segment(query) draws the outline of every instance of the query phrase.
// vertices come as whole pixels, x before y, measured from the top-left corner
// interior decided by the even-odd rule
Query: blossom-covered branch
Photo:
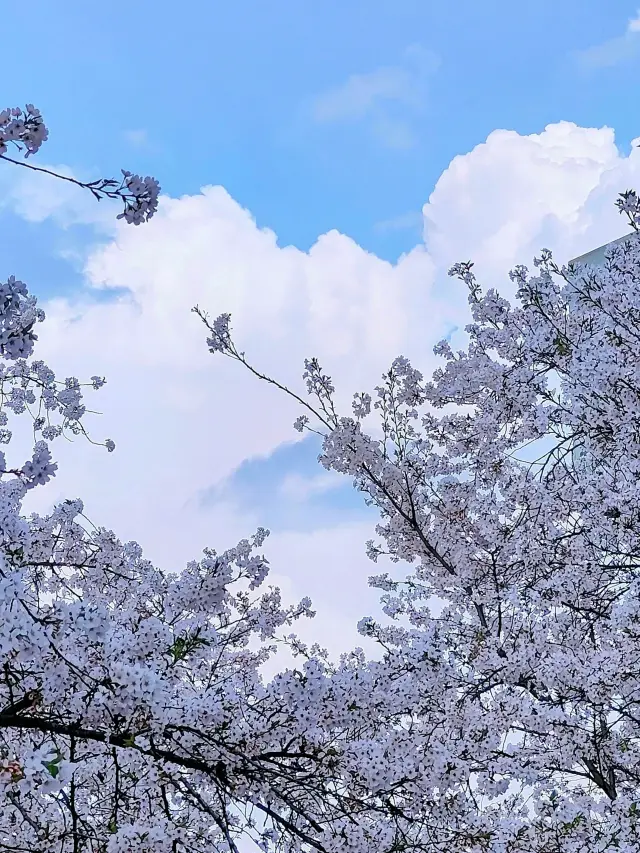
[[[114,200],[118,199],[124,202],[124,208],[117,218],[136,225],[149,220],[157,210],[160,187],[156,179],[148,176],[144,178],[122,169],[122,179],[100,179],[89,182],[83,182],[76,178],[60,174],[48,169],[8,156],[7,151],[13,148],[19,152],[24,151],[25,159],[36,153],[48,136],[48,130],[45,125],[40,112],[31,104],[27,104],[24,109],[17,107],[0,111],[0,159],[30,170],[46,174],[71,183],[90,191],[97,201],[106,198]]]

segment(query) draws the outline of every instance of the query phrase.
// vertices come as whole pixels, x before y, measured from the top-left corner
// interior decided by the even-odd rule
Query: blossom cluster
[[[0,155],[4,155],[7,151],[10,144],[19,149],[24,149],[26,157],[37,152],[42,144],[48,137],[48,131],[45,125],[40,112],[32,104],[28,104],[24,109],[18,107],[5,109],[0,112]]]
[[[125,209],[117,218],[124,218],[126,222],[137,225],[147,221],[154,215],[157,210],[160,185],[156,179],[148,176],[144,178],[122,169],[123,179],[118,193],[125,202]]]
[[[19,468],[8,468],[5,452],[0,450],[0,473],[14,473],[29,488],[46,483],[55,473],[58,465],[52,461],[48,443],[68,433],[88,436],[82,421],[86,408],[83,401],[82,384],[74,377],[68,377],[63,381],[57,380],[54,372],[41,360],[27,360],[32,354],[37,337],[33,327],[45,319],[44,311],[38,307],[36,298],[29,293],[25,283],[11,276],[4,283],[0,283],[0,396],[0,444],[8,445],[11,440],[10,418],[26,412],[31,415],[34,437],[41,436],[36,441],[32,457]],[[93,389],[100,389],[105,383],[104,377],[92,376],[90,384]],[[104,443],[108,450],[114,450],[115,444],[108,438]]]

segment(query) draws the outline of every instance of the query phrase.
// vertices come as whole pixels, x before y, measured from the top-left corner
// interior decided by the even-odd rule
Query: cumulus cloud
[[[628,20],[624,33],[580,51],[576,52],[575,57],[579,64],[586,68],[598,68],[615,66],[631,60],[637,57],[640,51],[640,8],[634,17]]]
[[[380,141],[390,148],[407,148],[412,146],[416,140],[411,118],[423,111],[427,98],[429,81],[439,64],[438,56],[418,45],[413,45],[405,51],[402,62],[397,65],[384,66],[365,73],[354,74],[338,85],[316,96],[311,106],[311,116],[316,123],[357,122],[366,122]]]
[[[87,288],[74,297],[49,301],[38,352],[61,376],[106,374],[109,384],[92,398],[92,407],[105,412],[90,425],[96,438],[113,437],[118,445],[113,455],[78,440],[57,447],[60,472],[49,488],[31,493],[34,508],[64,497],[83,496],[90,518],[140,542],[151,559],[176,570],[207,546],[228,547],[263,523],[257,512],[224,499],[203,506],[200,494],[231,475],[245,459],[271,454],[282,443],[296,438],[290,424],[300,411],[283,394],[251,377],[234,362],[207,354],[204,329],[190,309],[196,302],[213,314],[231,311],[238,345],[257,366],[300,391],[302,358],[315,355],[335,380],[339,408],[346,411],[353,391],[370,390],[395,355],[406,354],[427,376],[441,362],[432,355],[432,346],[456,325],[452,344],[461,345],[469,318],[464,287],[445,275],[454,261],[474,258],[481,281],[509,297],[508,269],[548,246],[562,262],[622,234],[626,226],[612,206],[618,192],[640,184],[640,157],[635,149],[626,157],[617,150],[612,129],[584,129],[563,121],[529,137],[499,129],[468,154],[455,158],[441,177],[424,208],[424,241],[393,265],[364,250],[347,236],[334,231],[321,235],[308,252],[278,245],[275,233],[258,227],[252,217],[220,187],[205,187],[198,195],[163,199],[158,216],[142,229],[115,226],[113,238],[90,253],[85,272]],[[373,523],[348,522],[305,533],[275,531],[264,547],[278,577],[285,578],[293,595],[315,595],[319,618],[304,628],[310,638],[354,644],[356,618],[374,611],[375,596],[365,588],[368,575],[378,571],[364,556],[364,541],[373,535]]]
[[[640,159],[634,147],[627,158],[616,147],[614,131],[610,128],[592,129],[578,127],[569,121],[548,125],[542,133],[522,136],[513,131],[497,130],[469,153],[455,158],[441,176],[423,212],[425,248],[437,271],[458,260],[473,259],[479,272],[488,278],[500,275],[500,290],[506,293],[509,288],[504,273],[518,263],[527,263],[544,247],[552,248],[563,262],[626,232],[625,222],[613,206],[618,192],[638,184]]]

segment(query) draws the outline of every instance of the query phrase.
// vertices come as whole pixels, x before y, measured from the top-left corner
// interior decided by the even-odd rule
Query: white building
[[[576,258],[572,259],[571,263],[589,264],[597,266],[604,262],[605,251],[610,247],[621,243],[635,235],[636,231],[605,244],[582,255]]]

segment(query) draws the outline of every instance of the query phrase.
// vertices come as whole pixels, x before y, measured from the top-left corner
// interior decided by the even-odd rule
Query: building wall
[[[623,242],[632,236],[637,232],[632,232],[590,251],[572,260],[571,263],[589,264],[592,265],[597,266],[603,263],[605,259],[605,251],[610,247]]]

